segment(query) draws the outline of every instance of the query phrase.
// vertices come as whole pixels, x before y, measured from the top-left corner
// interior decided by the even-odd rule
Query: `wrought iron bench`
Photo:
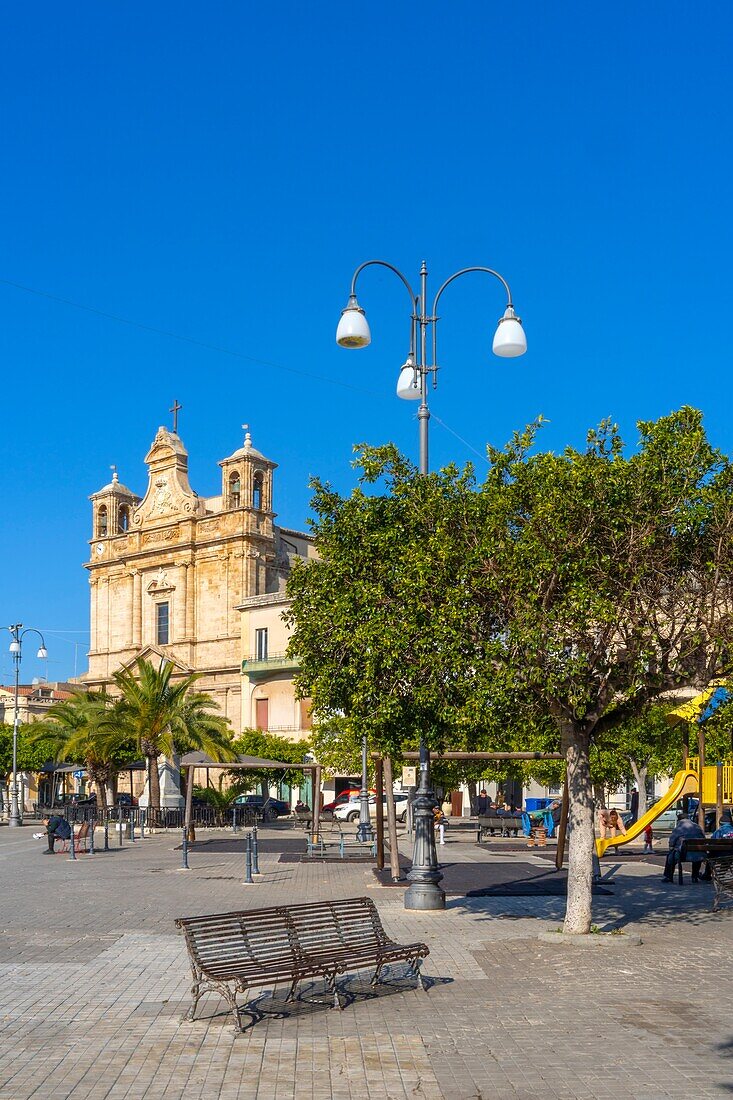
[[[679,884],[683,882],[682,866],[692,852],[703,852],[710,873],[702,877],[712,878],[715,891],[712,912],[718,911],[722,899],[727,896],[733,898],[733,838],[688,839],[682,843],[677,865]]]
[[[322,978],[333,997],[333,1007],[343,1008],[335,980],[348,971],[374,967],[371,985],[376,985],[385,966],[400,961],[407,962],[422,989],[426,989],[419,968],[430,949],[424,943],[398,944],[387,938],[373,900],[364,897],[176,919],[175,923],[184,933],[193,975],[193,1003],[185,1019],[193,1020],[199,999],[207,992],[214,991],[228,1001],[238,1030],[242,1030],[236,996],[253,988],[287,981],[291,984],[286,1000],[293,1001],[298,983],[307,978]],[[242,1006],[254,1023],[264,1015],[254,1007]]]

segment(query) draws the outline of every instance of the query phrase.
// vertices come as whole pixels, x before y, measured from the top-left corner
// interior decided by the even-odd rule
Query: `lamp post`
[[[420,273],[420,293],[416,295],[407,279],[399,269],[382,260],[369,260],[359,266],[352,277],[350,295],[337,327],[336,340],[340,346],[350,349],[365,348],[371,343],[371,335],[365,312],[359,304],[356,292],[357,281],[362,271],[371,266],[387,267],[400,279],[410,296],[411,314],[408,354],[398,376],[397,395],[404,400],[420,400],[417,416],[419,432],[419,473],[426,476],[429,470],[428,429],[430,414],[427,399],[427,378],[432,375],[433,389],[438,384],[437,339],[438,305],[444,291],[455,279],[473,272],[486,273],[500,282],[506,293],[507,303],[493,338],[492,351],[501,358],[514,358],[526,353],[527,343],[521,320],[516,314],[509,284],[496,270],[487,267],[474,266],[461,269],[443,282],[434,298],[431,311],[427,313],[428,295],[426,262],[422,263]],[[445,894],[438,884],[443,877],[438,866],[433,823],[433,811],[436,804],[430,781],[430,753],[425,737],[421,733],[419,786],[414,803],[414,843],[412,868],[408,875],[410,885],[405,895],[405,908],[430,911],[445,908]],[[428,332],[432,328],[431,357],[428,363]]]
[[[368,748],[367,735],[362,735],[362,768],[361,781],[359,822],[357,833],[358,841],[367,842],[373,840],[373,833],[371,823],[369,803],[368,774]]]
[[[17,747],[19,724],[19,692],[20,668],[22,657],[22,639],[26,633],[37,633],[41,640],[41,645],[38,650],[37,657],[44,660],[47,656],[47,652],[43,635],[37,630],[33,628],[23,628],[23,624],[19,623],[8,627],[12,637],[9,649],[13,659],[15,670],[14,716],[12,750],[12,780],[10,792],[10,798],[11,802],[8,823],[9,827],[19,827],[22,823],[19,810],[17,772]]]

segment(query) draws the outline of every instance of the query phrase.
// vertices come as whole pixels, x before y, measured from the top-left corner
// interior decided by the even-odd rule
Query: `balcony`
[[[271,654],[264,658],[259,658],[254,655],[242,661],[242,674],[252,678],[268,676],[280,672],[294,672],[298,670],[299,665],[296,659],[289,657],[283,653],[278,654]]]

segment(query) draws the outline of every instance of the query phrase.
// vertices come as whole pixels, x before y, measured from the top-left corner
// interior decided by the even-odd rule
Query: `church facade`
[[[242,638],[243,606],[253,599],[269,596],[282,599],[292,557],[310,557],[314,551],[308,534],[277,527],[273,507],[273,475],[277,465],[254,448],[248,431],[243,446],[221,461],[221,493],[215,497],[201,498],[189,484],[187,451],[178,433],[160,426],[146,457],[149,484],[141,497],[121,483],[115,471],[111,482],[92,495],[92,535],[88,562],[91,635],[88,672],[80,679],[91,689],[110,685],[114,671],[141,656],[172,661],[178,674],[201,673],[197,688],[210,693],[236,732],[254,723],[249,692],[242,693],[242,657],[250,648],[249,636]]]

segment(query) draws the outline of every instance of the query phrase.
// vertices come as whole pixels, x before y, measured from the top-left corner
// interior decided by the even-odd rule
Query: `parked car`
[[[681,811],[681,805],[663,810],[652,823],[653,830],[657,832],[671,831],[676,827],[678,816]],[[712,832],[716,827],[716,811],[705,811],[705,832]],[[631,820],[631,811],[625,811],[620,815],[626,828],[628,828]],[[693,810],[688,816],[697,823],[697,811]]]
[[[343,791],[332,801],[323,805],[322,809],[322,813],[332,813],[335,809],[348,803],[351,798],[360,796],[360,788],[355,787],[353,788],[348,788]],[[370,794],[376,795],[376,789],[370,789]]]
[[[360,816],[360,799],[358,793],[349,799],[349,801],[336,808],[333,812],[334,818],[352,823],[358,821]],[[396,815],[398,821],[402,822],[406,821],[408,798],[407,793],[395,793]],[[369,798],[370,817],[376,817],[376,792]],[[384,811],[386,815],[386,795],[383,799]]]
[[[233,804],[236,806],[249,806],[262,812],[262,816],[266,819],[289,815],[291,811],[289,804],[285,801],[270,797],[256,794],[242,795],[235,799]]]

